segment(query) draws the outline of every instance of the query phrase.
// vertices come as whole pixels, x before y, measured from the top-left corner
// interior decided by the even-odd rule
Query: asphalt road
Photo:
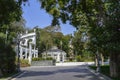
[[[74,66],[70,67],[32,67],[24,69],[25,71],[25,72],[13,79],[11,80],[102,80],[97,77],[99,76],[97,76],[92,73],[87,69],[86,68],[85,66]]]

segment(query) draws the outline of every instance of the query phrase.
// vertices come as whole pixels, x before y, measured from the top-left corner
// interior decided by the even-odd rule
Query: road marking
[[[19,77],[20,77],[26,73],[28,73],[26,71],[24,72],[12,79],[10,80],[15,80]]]

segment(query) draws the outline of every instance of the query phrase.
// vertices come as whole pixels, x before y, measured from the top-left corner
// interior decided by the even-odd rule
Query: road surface
[[[101,79],[97,76],[92,73],[84,66],[73,66],[69,67],[71,66],[67,67],[69,66],[63,67],[63,66],[61,67],[32,67],[24,69],[25,71],[25,72],[13,79],[11,80],[103,80],[105,79]]]

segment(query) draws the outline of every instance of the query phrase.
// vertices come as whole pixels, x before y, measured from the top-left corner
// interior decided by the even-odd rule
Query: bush
[[[37,61],[46,60],[43,58],[38,57],[40,58],[32,58],[32,61]]]
[[[82,59],[80,55],[78,56],[76,56],[76,61],[78,62],[82,61]]]
[[[51,57],[47,57],[46,60],[53,60],[53,58]]]
[[[20,67],[25,67],[30,66],[29,61],[25,59],[20,59]],[[16,57],[16,61],[15,62],[17,66],[18,63],[18,59]]]
[[[88,51],[84,50],[82,51],[83,53],[81,56],[82,61],[86,62],[93,61],[94,61],[94,57],[92,56],[95,56]]]
[[[22,67],[26,67],[30,66],[29,61],[24,59],[21,59],[20,62],[20,66]]]
[[[32,58],[32,61],[36,61],[47,60],[53,60],[53,58],[51,57],[47,57],[46,59],[44,58],[38,57],[40,58]]]
[[[83,56],[79,55],[75,57],[75,60],[78,62],[89,62],[94,60],[90,57],[88,58],[85,56]]]
[[[110,68],[109,65],[105,65],[100,67],[101,71],[100,72],[108,76],[109,76],[110,72]]]
[[[0,46],[0,65],[1,63],[0,68],[1,70],[3,75],[11,74],[12,73],[16,71],[15,58],[15,53],[12,47],[11,48],[11,44],[10,46],[9,44],[7,45]],[[2,42],[1,44],[3,44]]]

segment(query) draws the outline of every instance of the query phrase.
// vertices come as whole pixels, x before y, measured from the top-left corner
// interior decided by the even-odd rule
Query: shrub
[[[38,57],[40,58],[32,58],[32,61],[36,61],[47,60],[53,60],[53,58],[51,57],[47,57],[46,59],[44,58]]]
[[[53,58],[51,57],[47,57],[46,60],[53,60]]]
[[[21,67],[25,67],[30,66],[29,61],[24,59],[21,59],[20,61],[20,65]]]
[[[25,59],[20,59],[20,67],[26,67],[30,66],[29,61]],[[16,56],[16,61],[15,62],[17,66],[18,63],[18,58]]]
[[[10,47],[12,46],[8,44],[8,45],[1,46],[0,49],[1,49],[0,52],[0,65],[1,63],[0,68],[1,70],[3,75],[11,74],[12,73],[16,71],[15,58],[15,53],[12,47]]]
[[[38,58],[32,58],[32,61],[39,61],[44,60],[46,59],[40,57]]]
[[[80,55],[78,56],[76,56],[76,61],[78,62],[82,61],[82,59]]]

